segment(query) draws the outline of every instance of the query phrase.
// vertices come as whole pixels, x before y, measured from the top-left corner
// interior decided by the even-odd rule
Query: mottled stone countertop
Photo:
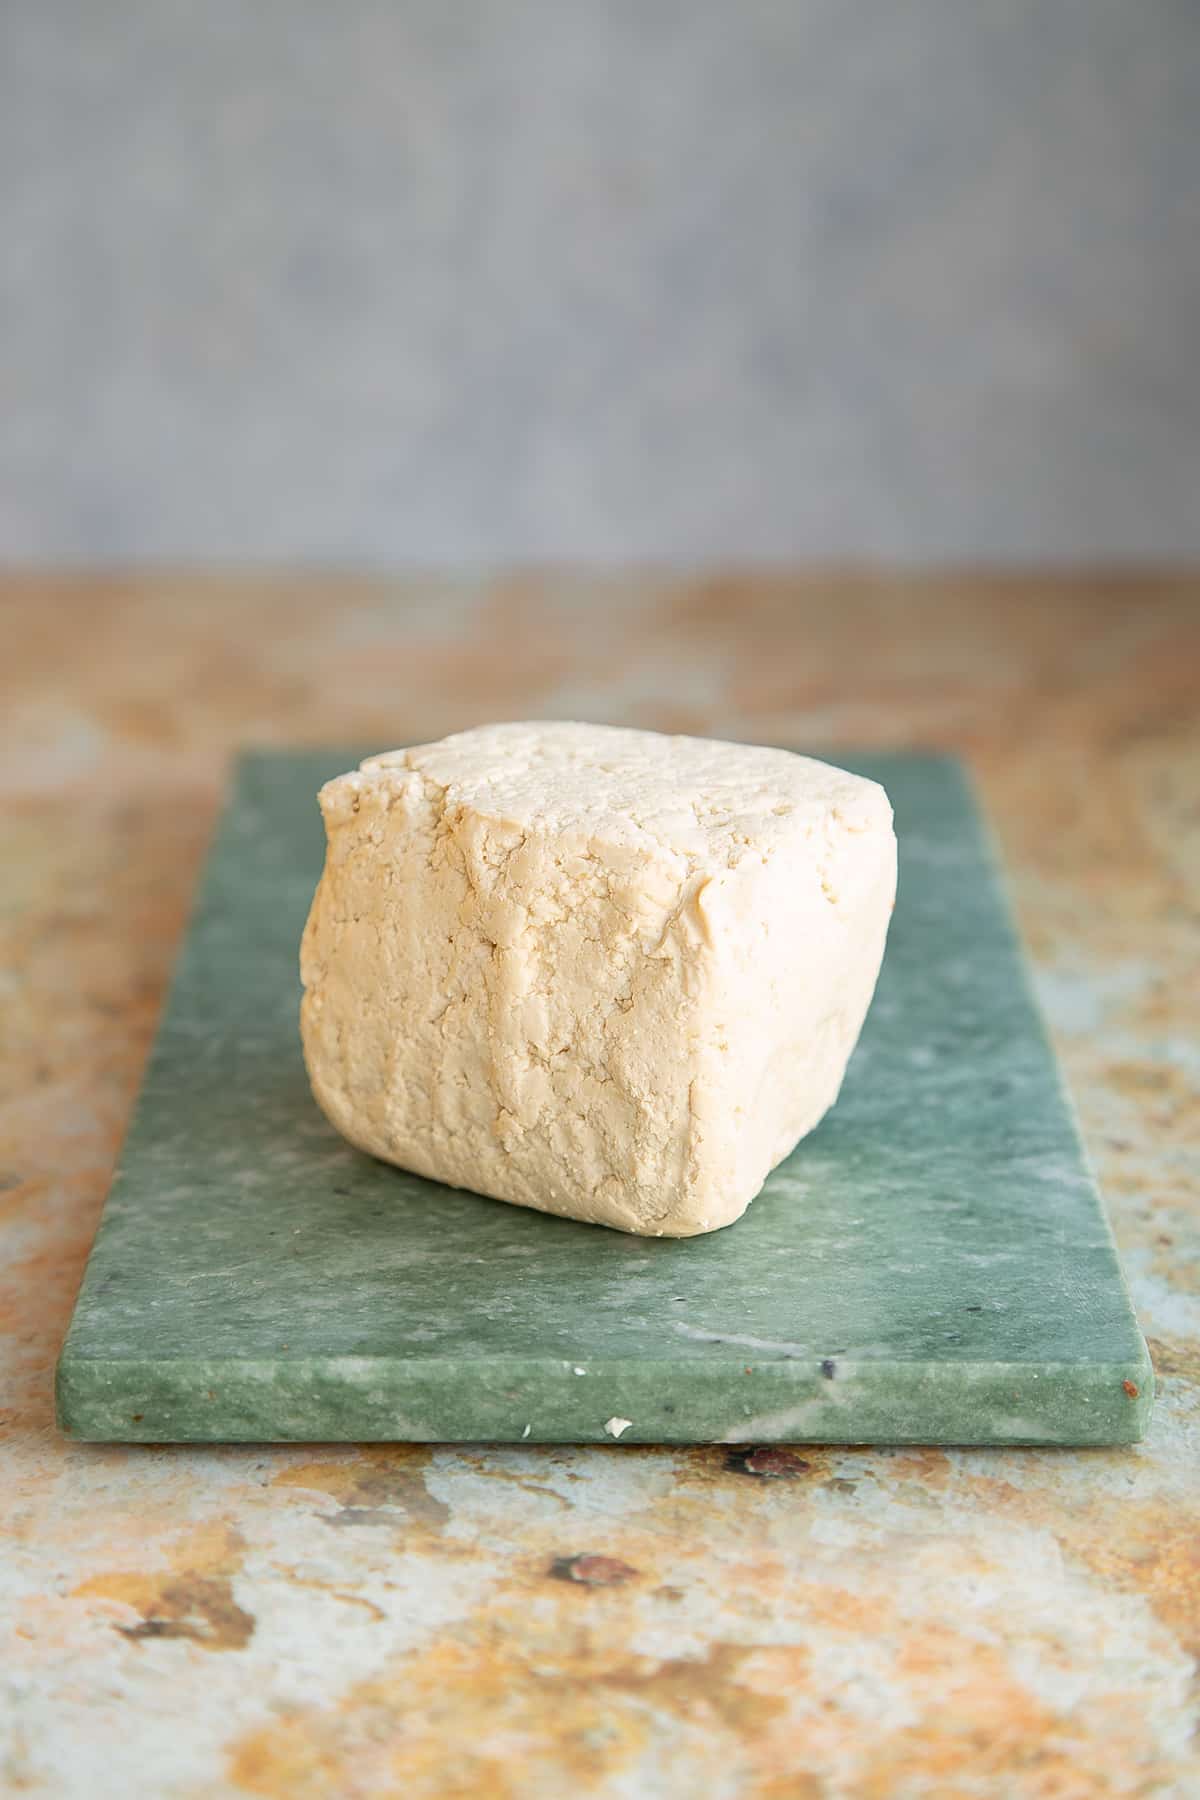
[[[1195,1660],[1200,1651],[1200,1245],[1196,894],[1200,885],[1200,580],[1184,578],[485,578],[477,581],[154,577],[5,579],[0,592],[0,1791],[59,1795],[521,1797],[682,1795],[702,1800],[791,1800],[820,1795],[1187,1795],[1200,1791]],[[1124,1451],[502,1449],[413,1447],[99,1448],[63,1443],[52,1425],[51,1375],[234,745],[413,740],[494,716],[573,716],[810,745],[949,747],[970,759],[1005,851],[1016,904],[1158,1369],[1160,1398],[1146,1443]]]

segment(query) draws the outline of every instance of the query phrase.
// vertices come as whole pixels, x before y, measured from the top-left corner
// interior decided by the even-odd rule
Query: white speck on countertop
[[[632,1424],[632,1420],[614,1415],[605,1422],[604,1429],[609,1435],[615,1439],[619,1438]]]

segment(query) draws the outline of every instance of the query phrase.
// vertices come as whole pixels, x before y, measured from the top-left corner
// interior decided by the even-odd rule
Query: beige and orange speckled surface
[[[146,578],[6,580],[0,595],[0,1791],[60,1795],[282,1796],[724,1797],[1189,1795],[1200,1791],[1196,1659],[1200,1654],[1200,1242],[1196,896],[1200,885],[1200,579],[520,579],[451,583]],[[1131,1452],[1036,1452],[424,1448],[156,1449],[65,1445],[51,1423],[51,1372],[235,742],[411,741],[491,716],[578,716],[807,745],[946,745],[970,757],[1007,854],[1015,899],[1160,1374],[1160,1398],[1148,1441]]]

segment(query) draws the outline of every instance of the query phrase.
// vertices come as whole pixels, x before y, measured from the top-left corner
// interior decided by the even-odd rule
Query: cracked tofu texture
[[[646,1235],[692,1236],[737,1220],[773,1168],[834,1103],[875,987],[895,892],[896,851],[890,804],[880,785],[783,750],[573,723],[513,723],[468,730],[440,742],[378,755],[324,786],[319,799],[328,834],[327,860],[302,940],[302,1038],[314,1095],[333,1124],[358,1148],[417,1173],[509,1202]]]

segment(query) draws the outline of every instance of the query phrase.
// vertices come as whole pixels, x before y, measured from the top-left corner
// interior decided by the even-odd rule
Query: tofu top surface
[[[580,836],[643,850],[654,849],[682,857],[693,867],[736,865],[748,853],[762,856],[817,829],[832,815],[845,831],[891,830],[892,809],[880,785],[819,761],[776,748],[573,722],[529,722],[486,725],[438,741],[367,758],[359,770],[329,784],[322,797],[328,812],[351,791],[360,796],[414,772],[444,792],[443,806],[464,808],[524,830],[564,837]]]

